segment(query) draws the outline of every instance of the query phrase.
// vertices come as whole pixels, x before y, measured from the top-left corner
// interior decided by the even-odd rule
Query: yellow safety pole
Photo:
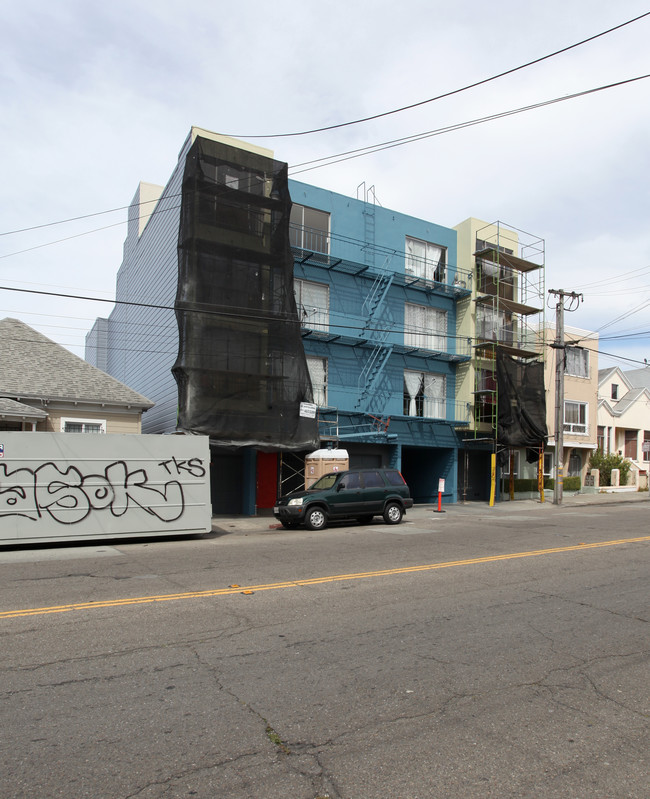
[[[492,452],[491,457],[491,476],[490,497],[489,506],[493,508],[495,501],[496,475],[496,454]]]

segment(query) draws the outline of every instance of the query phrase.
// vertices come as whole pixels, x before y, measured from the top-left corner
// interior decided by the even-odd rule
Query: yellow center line
[[[581,543],[576,545],[450,561],[422,565],[292,580],[265,584],[231,587],[201,591],[97,601],[84,602],[48,607],[0,611],[0,620],[20,617],[143,604],[181,600],[206,598],[262,591],[317,585],[342,581],[372,578],[436,570],[446,568],[475,565],[538,556],[587,550],[650,541],[650,536],[642,536],[587,544]]]

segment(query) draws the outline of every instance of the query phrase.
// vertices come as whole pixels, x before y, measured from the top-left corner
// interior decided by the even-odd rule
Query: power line
[[[609,277],[589,283],[580,284],[574,287],[576,290],[580,289],[584,291],[586,289],[598,287],[604,284],[610,286],[611,284],[611,277]],[[621,282],[623,278],[630,278],[633,276],[638,277],[640,273],[650,270],[650,264],[630,271],[629,272],[623,273],[617,275],[617,282]]]
[[[331,155],[289,166],[289,170],[294,174],[298,174],[378,152],[466,128],[533,110],[631,83],[648,78],[650,73],[614,83],[601,86],[537,103],[436,129]],[[0,233],[3,236],[48,227],[137,207],[154,202],[158,202],[183,196],[181,192],[175,194],[163,195],[157,200],[149,200],[139,203],[30,227]],[[0,256],[5,258],[66,241],[125,224],[128,219],[114,224],[97,228],[64,238]],[[155,208],[150,217],[166,211],[178,210],[180,205],[166,208]]]
[[[250,308],[229,305],[230,311],[217,310],[213,307],[207,308],[177,308],[169,305],[114,299],[116,300],[79,295],[19,288],[4,286],[0,286],[0,290],[4,290],[30,294],[34,294],[67,299],[75,299],[85,301],[102,302],[112,304],[174,312],[179,310],[212,316],[240,319],[249,319],[254,321],[285,322],[299,322],[299,316],[274,314],[266,315]],[[334,322],[329,322],[327,327],[339,330],[359,330],[364,329],[362,323],[355,325],[347,325]],[[372,332],[405,333],[412,333],[415,331],[391,327],[383,328],[377,327],[365,329]],[[445,333],[432,335],[442,335],[448,339],[466,340],[471,337]],[[130,322],[122,322],[118,320],[118,324],[130,324]],[[148,326],[150,323],[137,323]]]
[[[521,70],[569,51],[649,16],[650,11],[636,17],[602,32],[556,51],[518,66],[460,88],[402,107],[370,116],[346,122],[298,132],[262,135],[258,134],[254,135],[228,134],[238,138],[250,139],[259,138],[280,138],[300,136],[342,128],[363,123],[416,108],[472,89]]]
[[[649,78],[650,74],[643,75],[556,98],[511,110],[498,113],[437,129],[345,152],[308,161],[289,168],[292,175],[298,174],[364,156],[412,143],[417,141],[489,122],[562,102]],[[304,165],[306,169],[296,169]]]
[[[160,198],[142,201],[138,203],[97,212],[82,215],[58,221],[41,224],[5,232],[0,232],[0,236],[4,236],[27,232],[70,222],[77,221],[130,209],[132,207],[140,207],[144,205],[158,202]],[[181,196],[179,195],[170,195],[173,196]]]

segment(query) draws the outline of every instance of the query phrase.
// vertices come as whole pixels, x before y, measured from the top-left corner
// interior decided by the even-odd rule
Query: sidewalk
[[[487,502],[471,502],[442,505],[442,511],[449,516],[475,516],[491,514],[502,516],[533,512],[560,512],[564,509],[574,509],[597,505],[626,504],[646,501],[650,512],[650,492],[630,492],[587,494],[564,493],[561,506],[553,505],[553,491],[545,491],[545,503],[532,499],[498,502],[491,508]],[[238,535],[271,533],[284,530],[271,514],[254,516],[234,516],[220,515],[212,517],[212,530],[217,533]],[[439,518],[436,504],[418,504],[406,512],[405,521],[416,522],[426,519]],[[376,522],[382,524],[381,518],[376,516]]]

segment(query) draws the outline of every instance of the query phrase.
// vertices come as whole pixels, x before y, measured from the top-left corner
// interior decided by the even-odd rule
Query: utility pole
[[[576,310],[584,295],[573,292],[566,292],[562,290],[549,290],[549,294],[558,296],[556,307],[556,335],[555,340],[551,347],[556,350],[555,413],[555,470],[553,504],[561,505],[563,492],[563,459],[564,393],[564,377],[566,358],[566,346],[564,338],[564,311],[566,310],[570,312]],[[571,304],[565,309],[565,298],[569,298]]]

